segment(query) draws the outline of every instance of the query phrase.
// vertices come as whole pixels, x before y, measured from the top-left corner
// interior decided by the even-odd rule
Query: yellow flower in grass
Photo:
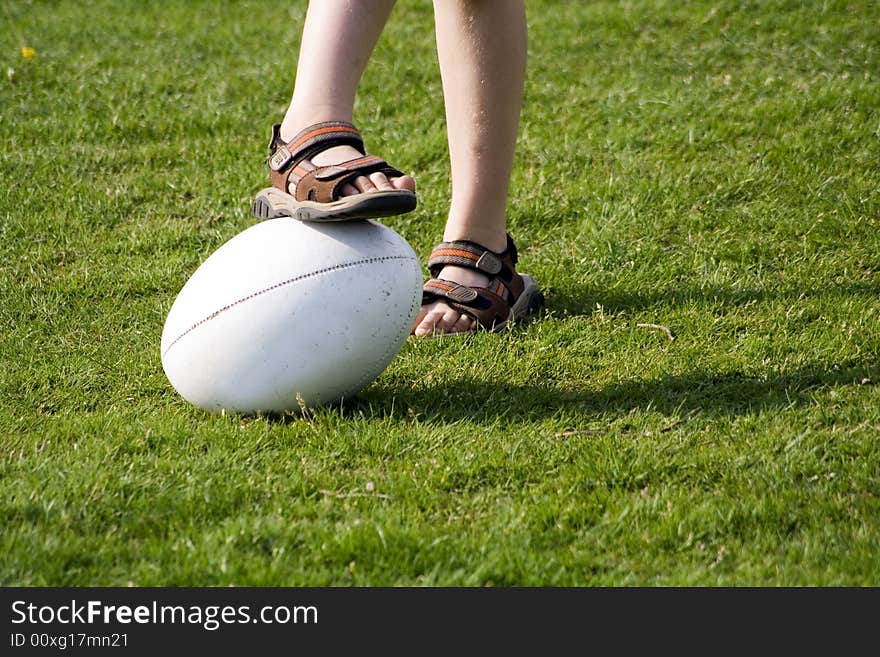
[[[33,59],[35,57],[36,53],[35,49],[31,47],[23,46],[21,49],[21,54],[24,59],[29,60]]]

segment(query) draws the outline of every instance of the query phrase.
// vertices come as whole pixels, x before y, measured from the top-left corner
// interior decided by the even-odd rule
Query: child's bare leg
[[[524,0],[434,0],[437,45],[445,100],[452,182],[452,197],[443,240],[471,240],[499,253],[506,247],[506,206],[524,85],[527,39]],[[419,336],[439,332],[458,332],[470,329],[474,321],[438,301],[421,308],[414,333]],[[441,278],[472,286],[486,286],[489,278],[470,270],[447,265],[440,274]]]
[[[359,82],[394,5],[395,0],[315,0],[309,3],[301,41],[294,91],[290,104],[281,125],[281,138],[288,142],[301,130],[316,123],[326,121],[352,121],[355,98]],[[369,178],[362,176],[342,189],[344,195],[376,190],[407,189],[414,191],[416,182],[408,175],[390,180],[382,173],[373,173]],[[360,153],[350,146],[336,146],[320,153],[313,158],[314,163],[321,166],[335,164],[358,157]]]

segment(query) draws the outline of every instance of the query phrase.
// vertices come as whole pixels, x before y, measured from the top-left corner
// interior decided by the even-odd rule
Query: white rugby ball
[[[194,405],[210,412],[283,412],[335,402],[359,392],[378,377],[401,350],[414,323],[421,301],[422,269],[413,248],[391,228],[374,221],[317,223],[279,217],[252,225],[223,244],[198,267],[180,291],[168,313],[161,337],[161,362],[168,380],[181,396]]]

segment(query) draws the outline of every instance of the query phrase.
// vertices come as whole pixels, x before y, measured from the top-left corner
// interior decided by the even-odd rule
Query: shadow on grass
[[[588,415],[621,415],[636,410],[651,410],[670,416],[698,413],[713,416],[736,416],[814,404],[813,392],[830,387],[875,385],[880,383],[880,364],[874,359],[827,364],[813,363],[791,371],[765,376],[737,371],[718,372],[695,370],[686,374],[623,381],[597,389],[566,389],[553,383],[526,385],[462,378],[431,386],[417,384],[412,386],[393,381],[376,382],[357,396],[335,407],[344,418],[366,413],[373,416],[411,415],[448,422],[463,420],[490,422],[494,420],[535,420],[569,414]],[[880,296],[880,285],[855,282],[849,284],[798,291],[775,291],[713,287],[677,289],[650,294],[558,289],[548,294],[548,310],[576,315],[593,313],[596,302],[609,312],[622,312],[669,304],[718,303],[733,305],[767,301],[789,301],[793,304],[815,297],[844,298]],[[295,416],[276,418],[281,421],[297,421]]]
[[[852,282],[846,285],[817,287],[805,290],[783,290],[769,291],[753,288],[738,288],[719,286],[677,288],[648,293],[579,288],[575,289],[565,288],[554,289],[547,296],[547,308],[553,311],[573,315],[593,314],[598,303],[608,312],[619,312],[637,310],[663,305],[674,305],[679,306],[691,304],[720,303],[726,305],[741,305],[753,302],[778,301],[788,300],[796,302],[815,297],[835,298],[868,297],[876,300],[880,294],[880,284]]]
[[[362,412],[370,408],[371,414],[414,413],[426,419],[490,421],[497,419],[514,420],[534,420],[566,414],[625,414],[635,410],[651,410],[671,416],[692,413],[726,416],[752,414],[813,403],[812,393],[827,387],[875,385],[880,382],[880,367],[875,364],[849,363],[831,369],[820,365],[810,365],[791,372],[765,378],[761,378],[737,372],[717,373],[697,371],[684,375],[663,377],[658,379],[625,381],[596,390],[586,391],[561,389],[552,385],[517,385],[461,379],[432,387],[408,389],[372,386],[357,399],[347,401],[343,414]]]

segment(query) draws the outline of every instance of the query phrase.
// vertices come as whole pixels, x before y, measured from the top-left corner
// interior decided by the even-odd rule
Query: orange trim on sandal
[[[471,252],[457,249],[436,249],[431,253],[431,257],[449,255],[463,257],[474,261],[478,261],[479,257]]]
[[[346,132],[360,136],[359,132],[356,128],[344,126],[334,126],[328,127],[319,128],[308,133],[294,143],[287,144],[287,148],[292,152],[297,150],[302,144],[315,137],[324,134],[335,132]]]
[[[448,285],[442,284],[436,281],[429,281],[425,283],[426,286],[435,287],[447,291],[454,289],[454,288],[458,286]]]

